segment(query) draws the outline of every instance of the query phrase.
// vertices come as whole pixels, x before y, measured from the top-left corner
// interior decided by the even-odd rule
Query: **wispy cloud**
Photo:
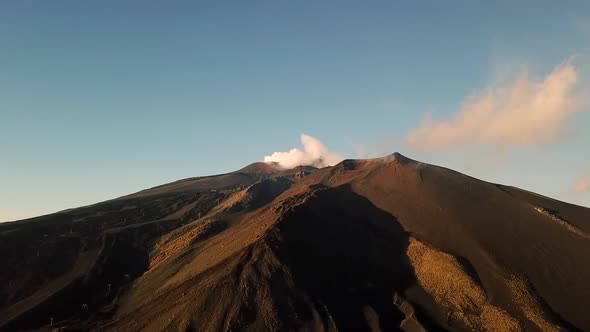
[[[423,150],[444,150],[453,148],[486,145],[499,147],[526,146],[551,142],[559,139],[569,118],[587,104],[588,98],[587,92],[576,91],[575,88],[579,80],[579,73],[570,59],[558,66],[541,80],[533,80],[526,71],[515,81],[508,84],[492,84],[487,89],[467,98],[460,109],[452,119],[436,121],[428,114],[420,126],[410,131],[405,138],[407,144],[411,147]]]
[[[573,188],[574,192],[579,193],[583,193],[590,192],[590,176],[583,176],[579,178],[578,178],[575,183]]]

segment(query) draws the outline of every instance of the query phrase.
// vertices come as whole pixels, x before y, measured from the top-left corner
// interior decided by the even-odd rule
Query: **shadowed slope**
[[[346,160],[336,166],[319,169],[307,166],[283,171],[259,162],[231,174],[183,180],[103,203],[38,218],[0,225],[0,330],[46,329],[53,317],[53,327],[88,330],[277,330],[439,330],[525,331],[589,330],[590,281],[590,209],[564,203],[516,188],[484,182],[444,168],[417,162],[398,154],[366,160]]]
[[[286,329],[309,328],[316,330],[369,330],[372,324],[387,330],[397,329],[407,317],[394,303],[393,298],[414,283],[412,269],[405,255],[407,236],[392,216],[376,208],[367,200],[343,188],[313,187],[293,195],[285,195],[271,205],[241,220],[231,228],[222,231],[211,237],[194,240],[190,246],[153,271],[138,280],[118,318],[107,328],[122,330],[146,329],[159,330],[170,326],[199,327],[199,330],[216,330],[228,328],[257,331],[264,330],[282,331]],[[427,317],[423,317],[428,324],[433,324]]]
[[[551,209],[552,213],[567,216],[568,223],[585,230],[590,222],[587,218],[589,209],[560,202],[514,188],[510,189],[475,179],[447,169],[413,161],[398,154],[384,158],[368,161],[346,161],[332,169],[314,175],[318,181],[329,184],[351,183],[354,191],[368,198],[377,206],[397,216],[406,230],[433,246],[470,262],[481,279],[484,287],[496,304],[505,307],[524,306],[516,301],[507,280],[513,278],[524,280],[542,308],[546,320],[569,327],[569,322],[582,329],[590,329],[590,320],[582,308],[590,303],[590,288],[586,285],[590,277],[590,267],[585,263],[590,256],[590,242],[587,237],[544,213],[539,213],[538,207]],[[514,314],[522,321],[527,329],[538,325],[522,311]]]

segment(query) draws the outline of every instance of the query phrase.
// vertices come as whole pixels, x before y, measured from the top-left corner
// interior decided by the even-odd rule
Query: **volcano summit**
[[[48,329],[130,331],[193,330],[197,331],[378,330],[531,331],[590,330],[590,210],[512,187],[485,182],[441,167],[415,161],[396,153],[383,158],[364,160],[345,160],[332,167],[317,168],[303,165],[288,170],[271,163],[256,163],[229,174],[185,179],[101,203],[26,220],[0,224],[0,329],[6,331]]]

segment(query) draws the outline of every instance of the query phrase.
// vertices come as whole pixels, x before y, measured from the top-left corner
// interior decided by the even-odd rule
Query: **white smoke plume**
[[[320,167],[332,166],[343,160],[344,158],[337,154],[332,152],[318,139],[305,134],[301,134],[300,139],[303,146],[303,151],[297,148],[294,148],[287,152],[274,152],[272,155],[264,157],[264,162],[268,163],[275,162],[281,167],[287,169],[302,165]]]

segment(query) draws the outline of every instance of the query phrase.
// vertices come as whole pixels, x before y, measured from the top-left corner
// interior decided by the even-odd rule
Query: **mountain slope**
[[[52,325],[66,328],[128,331],[139,330],[398,330],[487,330],[491,331],[558,330],[590,330],[590,318],[584,313],[590,302],[590,269],[586,263],[590,257],[590,209],[564,203],[516,188],[487,183],[444,168],[413,161],[397,153],[383,158],[367,160],[346,160],[333,167],[317,169],[308,166],[284,171],[273,165],[256,163],[236,172],[218,176],[183,180],[103,203],[29,220],[0,225],[0,265],[7,268],[0,271],[0,330],[36,329]]]

